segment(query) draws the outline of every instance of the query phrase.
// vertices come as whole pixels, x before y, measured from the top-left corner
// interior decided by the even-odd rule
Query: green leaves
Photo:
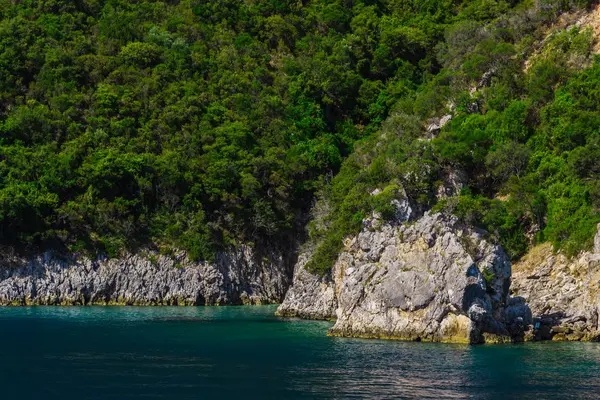
[[[492,229],[514,254],[521,254],[522,232],[535,226],[555,243],[583,243],[600,198],[594,187],[600,179],[596,165],[598,119],[598,66],[591,63],[589,32],[573,30],[550,39],[525,72],[520,62],[535,28],[518,26],[525,19],[535,25],[548,16],[530,21],[513,9],[518,2],[497,0],[344,2],[313,0],[305,2],[265,1],[56,1],[6,2],[0,11],[0,243],[15,245],[59,243],[74,249],[100,249],[114,255],[124,248],[150,242],[187,249],[194,258],[212,260],[216,251],[239,242],[260,243],[291,234],[317,193],[333,210],[315,236],[321,241],[311,268],[326,273],[345,236],[356,232],[370,213],[391,214],[390,201],[404,193],[422,211],[434,205],[436,190],[447,168],[464,168],[473,191],[473,201],[460,200],[475,210],[473,220]],[[452,113],[453,119],[434,140],[422,140],[426,119]],[[511,197],[507,204],[489,200],[500,191]],[[565,8],[552,0],[547,8],[552,12]],[[577,240],[564,236],[575,228]],[[574,63],[591,68],[577,72]],[[376,188],[384,194],[370,196]]]
[[[123,47],[119,55],[125,63],[133,64],[139,67],[146,67],[154,65],[159,61],[160,55],[160,47],[154,44],[139,42],[132,42]]]
[[[549,193],[550,200],[548,204],[548,222],[544,233],[547,239],[552,242],[557,249],[562,249],[568,256],[574,256],[582,249],[589,248],[593,242],[593,238],[597,230],[597,225],[600,220],[600,216],[590,201],[589,188],[580,184],[563,185],[559,184],[550,188]]]

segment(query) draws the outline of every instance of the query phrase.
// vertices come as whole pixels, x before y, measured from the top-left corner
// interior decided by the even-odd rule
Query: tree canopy
[[[491,230],[515,257],[525,252],[527,232],[574,252],[590,240],[599,202],[597,157],[599,65],[591,59],[591,33],[575,28],[556,35],[536,52],[535,43],[541,31],[564,11],[587,6],[589,2],[492,0],[308,0],[300,2],[277,0],[232,1],[0,0],[0,243],[18,247],[63,246],[71,250],[99,250],[114,255],[124,248],[149,243],[184,248],[193,258],[211,260],[218,249],[241,243],[289,240],[301,227],[315,196],[328,199],[334,211],[313,235],[322,243],[313,268],[326,271],[344,236],[358,229],[364,216],[373,209],[384,210],[401,187],[423,210],[436,206],[435,187],[446,169],[462,169],[468,174],[468,187],[458,199],[447,199],[437,205]],[[457,115],[434,141],[422,141],[423,121],[446,111],[451,103]],[[471,94],[469,89],[487,75],[490,84]],[[375,187],[389,188],[372,200],[368,194]],[[522,67],[526,58],[533,60],[527,70]]]

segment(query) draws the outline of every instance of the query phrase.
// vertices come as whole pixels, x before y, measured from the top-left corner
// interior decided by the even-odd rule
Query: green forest
[[[468,223],[485,228],[515,260],[536,244],[547,241],[571,256],[590,245],[600,218],[600,59],[595,55],[592,29],[573,27],[548,35],[548,28],[559,21],[560,15],[593,6],[593,0],[302,0],[178,0],[165,1],[85,0],[0,0],[0,244],[21,249],[63,248],[71,251],[102,252],[111,255],[143,245],[185,249],[193,259],[212,261],[217,251],[244,243],[255,244],[295,240],[301,235],[315,201],[326,204],[327,212],[309,224],[310,239],[319,245],[308,268],[325,274],[331,267],[346,236],[360,230],[363,219],[375,210],[391,216],[390,200],[405,194],[416,209],[453,213]],[[467,179],[459,195],[440,199],[436,190],[449,171],[460,171]],[[452,119],[433,139],[424,137],[429,118],[452,114]]]

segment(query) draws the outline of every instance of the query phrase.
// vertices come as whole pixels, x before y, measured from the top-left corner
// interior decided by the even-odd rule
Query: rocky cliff
[[[336,323],[330,331],[332,335],[473,343],[489,341],[507,341],[519,336],[530,318],[527,307],[508,298],[511,273],[511,265],[502,249],[486,240],[485,233],[460,224],[456,218],[439,214],[426,215],[415,222],[406,224],[368,223],[358,236],[348,239],[329,277],[317,277],[302,268],[301,263],[297,267],[293,285],[278,311],[280,315],[323,318],[332,317],[335,309]]]
[[[183,252],[169,257],[149,250],[112,259],[91,259],[79,256],[60,257],[49,252],[39,256],[27,259],[5,256],[0,262],[0,305],[85,305],[89,304],[114,305],[198,305],[280,303],[290,285],[294,260],[293,253],[284,256],[281,252],[273,251],[259,254],[251,247],[241,247],[238,251],[218,254],[215,263],[196,263],[189,260]]]
[[[294,270],[293,283],[286,295],[284,301],[278,308],[277,315],[291,317],[296,317],[308,319],[316,319],[321,320],[334,319],[336,315],[337,300],[334,283],[330,276],[320,276],[311,273],[304,268],[311,256],[313,249],[309,247],[304,249],[299,256]]]
[[[513,280],[511,288],[512,295],[521,297],[531,309],[534,317],[533,326],[528,333],[527,338],[533,340],[600,340],[599,324],[600,300],[600,234],[597,234],[595,250],[581,253],[578,257],[570,259],[561,254],[555,254],[549,244],[544,244],[533,249],[521,260],[513,265]]]

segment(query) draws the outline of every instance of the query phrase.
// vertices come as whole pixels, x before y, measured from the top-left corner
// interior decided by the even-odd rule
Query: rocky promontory
[[[549,242],[535,247],[512,266],[502,248],[489,240],[487,233],[462,224],[455,217],[441,214],[426,214],[414,222],[396,221],[384,223],[376,218],[366,219],[364,228],[357,236],[346,239],[343,249],[330,273],[323,276],[309,272],[304,267],[310,257],[310,248],[305,249],[296,265],[293,284],[278,311],[279,315],[306,318],[336,320],[329,334],[338,336],[474,343],[491,342],[550,340],[561,341],[600,341],[600,225],[593,249],[571,258],[553,250]]]
[[[329,334],[342,336],[405,339],[404,340],[474,343],[508,341],[522,337],[523,327],[531,317],[527,308],[508,298],[512,266],[503,250],[486,239],[486,233],[461,224],[455,217],[439,214],[427,214],[412,223],[368,223],[358,236],[346,240],[343,252],[339,256],[330,276],[320,277],[305,270],[301,264],[297,266],[293,285],[278,311],[279,315],[326,318],[335,316],[336,322]]]
[[[428,213],[412,222],[405,217],[386,223],[375,216],[365,221],[365,228],[357,235],[346,239],[344,247],[330,273],[323,276],[310,272],[305,267],[314,249],[307,245],[296,260],[293,252],[258,252],[252,247],[240,247],[238,251],[218,254],[215,263],[193,262],[182,252],[165,255],[149,250],[126,254],[116,258],[93,258],[49,252],[32,257],[3,256],[0,262],[0,305],[219,305],[280,303],[278,315],[304,318],[336,320],[329,334],[340,336],[469,343],[521,341],[526,340],[599,340],[600,286],[600,233],[596,238],[596,247],[573,258],[554,252],[549,244],[538,245],[512,266],[502,248],[490,240],[487,233],[464,224],[451,215]]]

